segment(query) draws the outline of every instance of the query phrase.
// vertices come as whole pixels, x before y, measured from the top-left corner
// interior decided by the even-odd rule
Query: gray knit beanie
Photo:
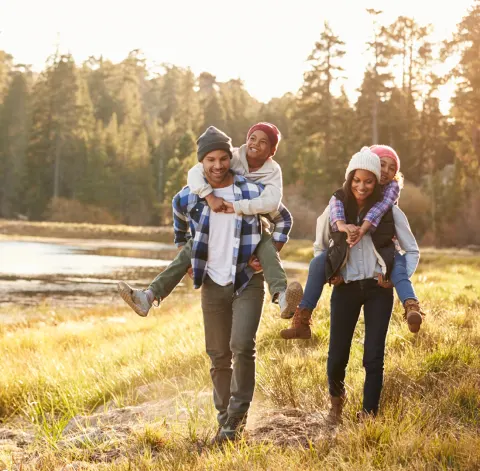
[[[233,151],[231,138],[225,134],[225,133],[213,126],[210,126],[197,140],[197,153],[198,161],[201,162],[207,153],[216,150],[224,150],[228,152],[232,159],[232,151]]]
[[[350,172],[354,170],[361,169],[366,170],[372,172],[375,176],[378,182],[380,182],[381,174],[381,167],[380,158],[367,147],[365,145],[360,151],[353,155],[347,167],[345,175],[345,179],[347,179]]]

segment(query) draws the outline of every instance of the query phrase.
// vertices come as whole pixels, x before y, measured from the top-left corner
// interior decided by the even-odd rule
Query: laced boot
[[[404,304],[405,310],[404,317],[408,324],[409,330],[413,333],[418,333],[419,330],[422,323],[422,313],[418,301],[414,299],[407,299]]]
[[[246,414],[242,417],[229,417],[223,426],[220,427],[217,433],[212,442],[212,445],[220,445],[228,441],[235,441],[242,437],[241,436],[244,430],[246,424],[247,418]]]
[[[297,307],[294,315],[292,320],[292,324],[290,328],[282,330],[280,334],[283,339],[311,339],[311,331],[310,324],[311,326],[312,309]]]
[[[339,396],[341,397],[330,396],[331,406],[328,414],[326,419],[327,423],[334,426],[342,423],[342,414],[344,405],[346,400],[346,395]]]

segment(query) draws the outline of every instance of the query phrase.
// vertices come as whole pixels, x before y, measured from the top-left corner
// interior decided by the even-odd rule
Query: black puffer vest
[[[395,234],[395,229],[392,208],[383,217],[379,225],[372,235],[372,240],[376,250],[385,262],[387,269],[387,278],[388,280],[393,266],[395,251],[394,241],[392,240]],[[331,242],[327,252],[327,257],[325,267],[326,278],[328,281],[335,275],[336,275],[346,260],[348,253],[347,234],[343,232],[334,232],[330,230],[330,238]],[[356,205],[344,205],[347,224],[353,224],[357,225]],[[342,188],[333,193],[336,198],[343,202],[345,201],[345,194]],[[361,221],[366,214],[366,213],[360,215]]]

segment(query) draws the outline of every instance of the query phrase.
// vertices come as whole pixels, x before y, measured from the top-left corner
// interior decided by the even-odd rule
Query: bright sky
[[[344,62],[347,92],[352,99],[361,82],[369,56],[365,52],[365,43],[370,37],[372,29],[371,19],[364,9],[371,8],[385,11],[380,20],[386,24],[392,23],[399,15],[411,16],[421,24],[432,23],[435,27],[434,39],[442,40],[449,37],[474,0],[458,0],[440,3],[436,0],[257,0],[139,0],[124,2],[117,0],[0,0],[0,48],[12,54],[18,63],[32,64],[35,70],[41,70],[47,57],[54,52],[58,35],[61,52],[71,52],[78,64],[91,55],[101,55],[116,62],[124,59],[130,50],[141,49],[150,63],[169,63],[190,68],[197,74],[205,70],[217,76],[221,82],[235,77],[242,79],[248,92],[262,102],[280,96],[289,91],[296,92],[302,83],[303,74],[307,67],[306,60],[319,36],[325,20],[329,21],[334,31],[346,44],[347,53]],[[448,99],[452,89],[442,90],[443,110],[448,110]]]

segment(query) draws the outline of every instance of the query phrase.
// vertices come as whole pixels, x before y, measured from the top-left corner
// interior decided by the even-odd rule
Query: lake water
[[[174,249],[174,246],[169,246],[162,244],[129,243],[109,245],[94,241],[78,242],[64,241],[55,243],[23,241],[0,241],[0,275],[21,276],[56,275],[75,275],[79,276],[92,275],[105,275],[126,267],[163,267],[169,264],[169,260],[153,259],[148,257],[150,252],[160,252]],[[108,255],[108,251],[115,252],[117,255]]]
[[[84,306],[109,302],[118,303],[120,298],[116,294],[116,282],[123,279],[137,287],[146,287],[153,278],[167,266],[178,252],[173,244],[149,242],[76,239],[23,239],[17,240],[13,238],[0,239],[0,304],[17,303],[28,305],[34,305],[41,302],[54,303],[60,302],[64,305]],[[306,269],[306,264],[291,262],[284,262],[284,267],[290,271]],[[191,288],[191,280],[185,276],[179,289]]]
[[[91,305],[104,302],[106,297],[110,299],[115,292],[115,285],[120,278],[144,286],[172,260],[176,252],[174,245],[149,242],[59,239],[29,240],[0,240],[0,304],[15,302],[28,305],[33,305],[39,302],[54,302],[61,301],[66,304],[81,305]]]

